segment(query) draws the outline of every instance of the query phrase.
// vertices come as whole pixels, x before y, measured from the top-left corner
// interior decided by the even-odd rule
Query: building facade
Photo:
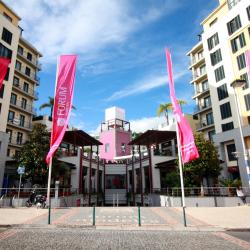
[[[192,82],[195,90],[194,98],[199,109],[193,113],[199,117],[200,127],[196,131],[201,131],[218,146],[220,157],[223,162],[223,169],[222,176],[234,179],[240,177],[242,181],[242,186],[249,186],[247,169],[244,159],[244,154],[249,154],[250,143],[249,110],[250,97],[249,80],[245,52],[250,49],[250,4],[248,0],[237,0],[232,1],[220,0],[217,8],[201,23],[203,30],[200,41],[187,53],[191,60],[191,64],[190,69],[192,70],[193,78]],[[239,110],[244,139],[247,150],[244,152],[240,138],[239,123],[237,117],[238,111],[233,88],[230,84],[237,79],[244,79],[247,85],[237,93],[240,101]]]
[[[11,62],[0,93],[0,123],[1,143],[0,149],[5,157],[1,157],[0,176],[0,185],[2,185],[3,175],[4,171],[7,179],[9,174],[14,174],[12,168],[5,162],[11,162],[15,154],[16,156],[27,139],[28,134],[32,129],[32,118],[35,113],[33,106],[34,102],[38,98],[36,88],[39,84],[39,78],[37,74],[41,67],[39,59],[42,55],[36,48],[22,37],[22,30],[19,24],[21,19],[12,9],[7,6],[4,2],[0,1],[0,33],[1,37],[0,46],[0,56],[10,58]]]

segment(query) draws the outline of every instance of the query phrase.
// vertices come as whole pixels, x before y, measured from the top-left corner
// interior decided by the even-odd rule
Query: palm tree
[[[43,103],[39,108],[39,110],[41,110],[45,108],[50,108],[50,117],[52,117],[54,104],[54,99],[53,97],[49,97],[48,96],[49,100],[47,103]],[[72,104],[72,109],[77,109],[73,106]]]
[[[167,125],[169,125],[169,115],[168,111],[173,109],[172,103],[167,103],[163,104],[160,104],[159,108],[158,106],[157,115],[160,116],[162,114],[164,114],[166,118],[167,122]],[[188,103],[184,100],[177,100],[181,107],[182,110],[182,105],[184,105]]]
[[[164,114],[166,118],[167,122],[167,125],[169,125],[169,116],[168,111],[171,110],[172,110],[172,103],[166,103],[164,104],[160,104],[159,108],[158,106],[157,115],[160,116],[162,114]]]

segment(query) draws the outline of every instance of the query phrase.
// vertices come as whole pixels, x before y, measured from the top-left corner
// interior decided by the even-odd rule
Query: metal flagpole
[[[177,121],[176,122],[176,130],[177,138],[178,154],[179,167],[180,173],[181,188],[182,198],[182,202],[183,214],[184,226],[187,227],[186,219],[185,208],[185,197],[184,188],[183,173],[183,169],[181,155],[181,151],[179,135],[179,131]]]
[[[47,197],[48,213],[48,224],[51,224],[51,207],[50,192],[51,180],[52,164],[52,158],[51,156],[49,166],[48,181],[47,193]]]

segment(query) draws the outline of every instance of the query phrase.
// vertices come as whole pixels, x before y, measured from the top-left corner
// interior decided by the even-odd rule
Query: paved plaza
[[[141,213],[141,228],[138,224],[138,207],[97,207],[94,211],[93,207],[83,207],[51,209],[51,225],[47,225],[48,221],[48,210],[32,208],[0,209],[0,249],[113,249],[250,249],[250,225],[249,221],[250,207],[244,207],[220,208],[187,208],[187,228],[183,226],[182,210],[178,208],[160,207],[142,207],[140,211]],[[92,219],[95,213],[95,220]],[[230,228],[232,231],[225,231]],[[238,232],[233,230],[238,228]]]
[[[233,249],[237,250],[244,249],[250,249],[250,243],[231,236],[225,233],[205,232],[187,232],[165,231],[138,231],[132,230],[128,231],[124,230],[99,230],[75,228],[54,228],[52,229],[48,228],[36,229],[27,228],[25,229],[11,229],[0,234],[0,243],[1,249],[55,249],[139,249],[190,249],[194,250],[207,249],[217,249],[224,250]]]

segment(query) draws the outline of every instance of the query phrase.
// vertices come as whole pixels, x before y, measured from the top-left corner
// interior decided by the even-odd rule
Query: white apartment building
[[[4,176],[7,182],[10,175],[16,175],[16,168],[11,165],[14,156],[16,156],[27,139],[29,133],[32,129],[32,119],[35,112],[33,106],[34,101],[38,99],[36,89],[39,84],[39,79],[37,75],[38,71],[41,70],[39,59],[42,55],[36,48],[22,37],[23,30],[19,25],[21,18],[8,6],[2,1],[0,1],[0,56],[10,58],[11,62],[9,66],[8,72],[3,82],[3,86],[0,92],[0,187],[1,189]]]
[[[219,151],[220,157],[223,162],[223,169],[222,174],[224,177],[241,178],[243,186],[249,186],[249,182],[248,175],[244,158],[244,153],[249,153],[250,145],[250,129],[249,122],[250,99],[249,78],[247,74],[247,67],[246,63],[245,52],[250,49],[250,2],[247,0],[220,0],[219,5],[201,24],[204,30],[201,36],[201,41],[187,53],[191,60],[191,64],[190,69],[192,70],[193,78],[192,82],[194,86],[195,92],[194,98],[198,106],[198,110],[193,113],[198,116],[200,122],[200,126],[197,130],[205,133],[207,138],[213,140]],[[238,111],[235,99],[234,90],[231,83],[238,79],[246,79],[246,84],[245,88],[237,92],[240,101],[239,110],[247,152],[243,152],[243,146],[240,137],[239,124],[237,118]]]

